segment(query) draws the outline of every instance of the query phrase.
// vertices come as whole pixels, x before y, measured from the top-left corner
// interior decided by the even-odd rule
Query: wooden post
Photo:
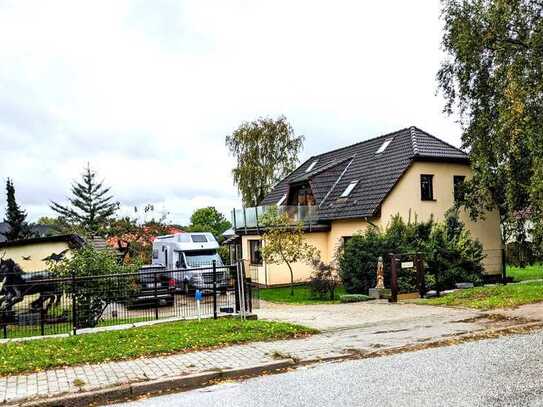
[[[397,278],[398,274],[397,269],[397,259],[395,254],[391,254],[390,256],[391,260],[391,295],[388,302],[397,303],[398,293],[398,283]]]
[[[505,286],[507,283],[506,262],[506,251],[504,247],[502,247],[501,252],[502,262],[501,260],[502,266],[502,282]]]
[[[420,297],[423,298],[426,293],[425,281],[425,277],[424,266],[422,256],[419,252],[415,256],[416,273],[417,277],[417,284],[419,292]]]

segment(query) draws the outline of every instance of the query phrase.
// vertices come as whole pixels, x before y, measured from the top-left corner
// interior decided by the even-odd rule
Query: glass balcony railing
[[[257,228],[262,227],[262,217],[268,210],[275,206],[259,206],[250,208],[234,209],[232,212],[232,222],[234,229],[251,228]],[[301,223],[306,224],[316,224],[318,221],[318,206],[277,206],[279,213],[287,213],[289,218],[293,224]]]

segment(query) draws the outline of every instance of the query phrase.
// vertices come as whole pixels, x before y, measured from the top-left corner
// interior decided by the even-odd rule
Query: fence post
[[[236,267],[235,279],[234,288],[234,302],[235,310],[238,314],[240,311],[240,302],[239,291],[240,293],[239,286],[240,264],[241,260],[237,260]]]
[[[216,260],[212,260],[213,274],[213,318],[217,320],[217,277]]]
[[[240,300],[241,320],[245,320],[246,316],[246,312],[247,310],[246,305],[245,280],[245,265],[242,260],[241,265],[239,278],[240,296]]]
[[[72,270],[71,274],[72,296],[72,315],[73,331],[73,335],[77,335],[77,308],[76,293],[77,287],[76,289],[76,284],[75,271]]]
[[[154,276],[154,290],[155,310],[155,319],[159,320],[159,310],[158,291],[158,283],[157,272],[155,271],[153,272]]]
[[[246,282],[247,290],[246,289],[247,295],[247,308],[251,314],[253,309],[252,298],[252,279],[250,278],[245,278]]]
[[[45,319],[46,315],[45,314],[45,310],[42,303],[40,311],[40,332],[43,337],[45,334]]]
[[[390,302],[396,303],[397,302],[398,292],[397,271],[397,261],[395,253],[390,255],[391,261],[391,295],[389,301]]]

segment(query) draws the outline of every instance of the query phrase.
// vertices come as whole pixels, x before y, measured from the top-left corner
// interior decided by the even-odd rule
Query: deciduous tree
[[[219,212],[216,208],[211,206],[212,207],[201,208],[194,211],[190,219],[191,223],[189,227],[189,231],[194,232],[207,232],[212,233],[219,242],[223,240],[222,234],[227,230],[232,227],[231,223],[225,218],[223,214]]]
[[[465,205],[473,217],[479,217],[487,210],[497,208],[500,212],[505,239],[512,237],[520,241],[525,240],[527,220],[531,220],[535,226],[536,235],[543,236],[543,12],[543,2],[530,0],[442,0],[442,16],[444,23],[443,48],[448,55],[437,75],[439,86],[446,99],[445,111],[449,113],[458,112],[463,128],[462,144],[470,153],[474,177],[466,184]]]
[[[286,213],[281,213],[274,207],[268,210],[262,217],[262,223],[266,230],[263,236],[262,258],[269,264],[286,264],[289,270],[290,274],[291,295],[294,295],[294,281],[293,264],[299,262],[304,262],[308,264],[313,265],[320,256],[318,249],[304,241],[304,235],[301,223],[293,224]]]
[[[248,207],[257,206],[269,192],[274,185],[289,173],[294,170],[298,162],[298,156],[303,146],[304,137],[295,135],[292,126],[283,115],[276,119],[259,117],[256,121],[242,123],[231,135],[226,137],[226,145],[230,152],[236,159],[236,166],[232,171],[234,182],[242,196],[243,204]]]

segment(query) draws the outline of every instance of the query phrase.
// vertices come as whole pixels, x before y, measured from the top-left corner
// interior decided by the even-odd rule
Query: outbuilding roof
[[[375,217],[378,213],[381,203],[413,162],[420,161],[452,162],[469,164],[468,155],[463,151],[416,127],[410,127],[312,157],[276,185],[261,203],[261,205],[276,205],[289,189],[289,185],[304,182],[309,182],[319,209],[319,219],[324,220],[342,219],[362,217]],[[341,197],[350,184],[355,184],[347,197]]]

